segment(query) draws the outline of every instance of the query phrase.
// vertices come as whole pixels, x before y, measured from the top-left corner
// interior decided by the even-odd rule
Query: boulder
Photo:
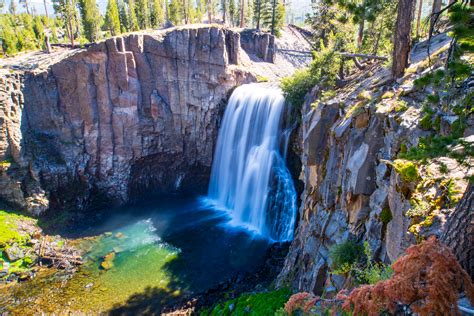
[[[5,253],[7,259],[11,262],[18,261],[16,260],[23,259],[25,256],[25,254],[22,248],[21,249],[17,243],[12,244],[14,245],[8,246],[4,249],[4,253]]]

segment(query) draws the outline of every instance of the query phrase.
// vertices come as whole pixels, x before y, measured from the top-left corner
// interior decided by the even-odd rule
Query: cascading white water
[[[274,240],[283,241],[292,239],[296,213],[296,194],[293,182],[280,152],[281,128],[281,118],[283,113],[285,101],[279,89],[259,84],[249,84],[238,87],[232,94],[227,106],[219,133],[212,170],[208,196],[218,207],[228,209],[232,219],[231,224],[245,227]]]

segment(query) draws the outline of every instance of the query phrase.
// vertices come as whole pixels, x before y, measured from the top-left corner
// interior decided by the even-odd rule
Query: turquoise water
[[[7,290],[7,294],[12,296],[10,300],[5,300],[8,306],[5,310],[25,313],[50,312],[98,312],[141,313],[149,311],[158,311],[164,306],[168,306],[211,288],[237,274],[253,271],[262,265],[269,241],[256,237],[244,230],[229,228],[226,224],[230,219],[226,213],[210,209],[197,198],[170,197],[150,199],[133,206],[107,210],[89,218],[80,225],[75,225],[64,230],[62,234],[79,241],[82,246],[87,249],[86,262],[73,277],[62,276],[61,272],[53,274],[41,275],[31,281],[13,286]]]

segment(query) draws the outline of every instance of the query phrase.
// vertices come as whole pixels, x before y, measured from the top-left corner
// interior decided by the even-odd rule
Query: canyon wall
[[[299,214],[298,226],[283,269],[278,278],[277,285],[299,291],[313,292],[319,295],[324,291],[341,290],[346,280],[344,276],[334,274],[330,252],[331,248],[349,240],[360,244],[365,242],[371,250],[372,258],[387,263],[394,262],[408,246],[430,235],[441,236],[446,217],[453,212],[455,203],[465,190],[469,179],[473,174],[473,158],[468,156],[462,157],[464,150],[460,148],[456,159],[441,155],[415,162],[416,173],[406,180],[394,166],[400,154],[419,144],[421,139],[435,135],[450,136],[451,124],[462,119],[452,114],[440,114],[437,128],[436,122],[427,127],[421,127],[420,121],[426,116],[424,106],[429,88],[425,91],[414,86],[414,81],[424,69],[414,65],[407,76],[393,83],[389,70],[374,66],[361,74],[332,98],[322,98],[317,87],[307,96],[305,101],[299,141],[292,146],[300,151],[303,167],[301,178],[305,184]],[[472,142],[474,119],[472,114],[465,122],[464,142]],[[400,163],[412,166],[411,161],[399,160]],[[462,93],[460,99],[452,102],[463,102]]]
[[[1,126],[0,133],[0,199],[16,207],[24,208],[37,215],[50,207],[80,209],[123,203],[138,195],[149,192],[206,191],[219,122],[228,96],[235,86],[254,80],[254,76],[240,66],[240,33],[218,27],[190,27],[145,33],[138,33],[109,39],[54,62],[43,70],[11,71],[2,73],[0,97]]]

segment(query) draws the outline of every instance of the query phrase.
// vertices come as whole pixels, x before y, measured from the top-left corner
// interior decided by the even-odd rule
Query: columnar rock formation
[[[49,207],[83,208],[116,202],[121,203],[138,194],[152,190],[163,192],[192,189],[205,190],[220,118],[228,95],[234,86],[253,80],[253,76],[238,66],[240,58],[240,33],[217,27],[175,29],[144,34],[135,34],[113,38],[94,45],[52,65],[43,71],[30,71],[3,75],[0,108],[3,115],[0,136],[0,158],[2,162],[0,178],[0,198],[16,206],[26,208],[35,213],[40,213]]]

